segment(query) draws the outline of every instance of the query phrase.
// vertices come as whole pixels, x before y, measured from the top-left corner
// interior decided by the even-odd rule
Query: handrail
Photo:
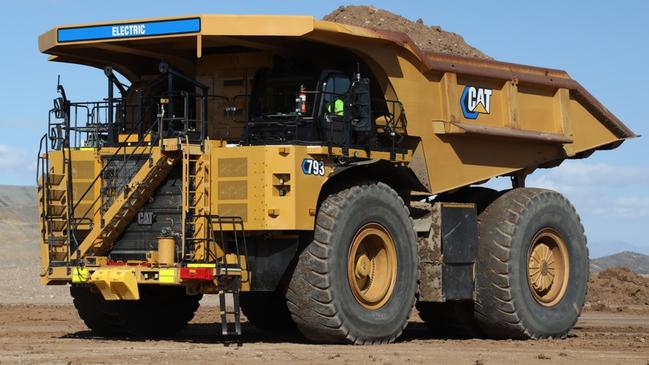
[[[84,193],[74,205],[73,210],[77,210],[75,209],[87,194],[94,186],[96,182],[100,180],[100,178],[117,156],[122,147],[126,146],[128,142],[124,142],[120,146],[113,154],[108,161],[102,168],[88,187]],[[126,162],[129,162],[132,156],[136,154],[136,153],[141,146],[145,139],[141,139],[130,154],[128,156],[118,171],[118,175],[126,165]],[[87,216],[87,215],[92,209],[96,204],[98,200],[102,197],[101,193],[90,205],[86,211],[81,215],[82,218]],[[145,133],[145,135],[149,134],[157,123],[153,123]],[[125,140],[128,141],[131,136],[135,131],[134,128]],[[155,141],[151,140],[151,145],[149,151],[153,146]],[[79,224],[75,225],[75,230],[77,229],[78,225]],[[101,211],[101,205],[98,210]],[[94,213],[93,217],[98,213]]]
[[[38,152],[37,159],[36,180],[37,184],[41,184],[41,195],[42,193],[41,209],[43,222],[46,226],[46,229],[42,231],[41,237],[44,242],[45,240],[45,236],[49,230],[48,222],[46,222],[48,214],[47,210],[49,205],[48,202],[48,178],[47,174],[50,172],[47,171],[48,157],[48,150],[47,139],[48,135],[46,132],[40,139]],[[42,155],[43,143],[45,143],[46,156],[43,159]],[[41,169],[44,171],[42,171],[43,177],[41,182]]]
[[[43,142],[47,140],[48,135],[46,132],[41,138],[40,140],[38,152],[37,156],[39,160],[42,152],[43,144]],[[37,162],[36,177],[36,181],[38,185],[39,182],[40,175],[39,170],[39,165]],[[47,142],[46,144],[46,151],[47,149]]]

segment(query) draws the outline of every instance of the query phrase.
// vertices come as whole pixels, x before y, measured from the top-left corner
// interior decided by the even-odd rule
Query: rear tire
[[[415,234],[408,210],[396,192],[388,186],[380,182],[352,187],[329,196],[322,202],[317,215],[314,239],[301,253],[289,284],[286,296],[288,307],[297,326],[304,336],[312,341],[334,343],[372,344],[393,342],[402,332],[408,321],[415,299],[418,274],[418,260]]]
[[[251,324],[256,327],[263,330],[290,330],[295,328],[295,325],[288,310],[284,294],[279,290],[271,292],[244,292],[240,294],[240,300],[241,310]]]
[[[131,335],[139,337],[170,337],[176,334],[181,330],[193,319],[195,311],[199,308],[199,304],[202,294],[191,296],[187,295],[184,286],[171,286],[141,285],[139,289],[140,293],[140,300],[134,301],[121,301],[121,315],[125,322]]]
[[[71,295],[73,298],[73,303],[80,317],[88,328],[95,334],[102,337],[106,337],[123,336],[128,335],[126,324],[121,317],[120,312],[120,302],[114,301],[106,301],[99,292],[88,286],[71,285],[70,290]]]
[[[484,333],[491,337],[516,339],[559,338],[565,337],[577,321],[584,304],[589,273],[588,252],[583,228],[573,206],[559,193],[543,189],[521,188],[504,193],[479,216],[479,254],[476,269],[476,301],[474,307],[476,317]]]
[[[110,337],[119,336],[162,337],[172,336],[185,327],[192,318],[199,305],[202,295],[188,296],[183,286],[168,286],[170,287],[144,285],[139,287],[140,300],[134,301],[106,301],[100,293],[90,286],[73,285],[70,289],[74,304],[81,318],[89,329],[99,336]]]

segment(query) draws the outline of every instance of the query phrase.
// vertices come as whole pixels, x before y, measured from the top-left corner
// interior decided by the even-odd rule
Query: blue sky
[[[649,1],[596,1],[586,2],[549,0],[532,2],[522,1],[402,1],[373,1],[372,5],[401,14],[411,19],[422,18],[427,25],[439,25],[446,30],[462,34],[468,42],[498,60],[564,69],[568,72],[638,134],[649,135],[646,116],[649,103],[649,27],[645,24],[649,11]],[[203,0],[167,1],[125,1],[3,0],[0,15],[0,35],[4,49],[0,61],[0,184],[32,185],[34,181],[34,163],[38,140],[45,131],[47,112],[55,95],[56,77],[60,74],[70,97],[75,100],[95,100],[105,96],[105,80],[101,71],[80,66],[50,63],[37,50],[37,36],[55,25],[157,16],[208,13],[300,14],[321,17],[339,5],[351,4],[316,0],[286,1],[207,1]],[[560,168],[538,171],[528,179],[528,185],[552,188],[564,193],[577,208],[586,227],[592,258],[627,249],[649,254],[649,238],[644,230],[649,223],[649,143],[645,137],[628,141],[616,150],[598,152],[586,160],[565,162]],[[494,186],[505,186],[504,178],[490,182]]]

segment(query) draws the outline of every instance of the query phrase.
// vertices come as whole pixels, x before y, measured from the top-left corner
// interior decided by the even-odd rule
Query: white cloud
[[[23,149],[10,146],[4,144],[0,144],[0,171],[2,171],[2,175],[0,175],[0,184],[17,184],[32,185],[35,183],[36,151],[30,151]]]
[[[589,213],[606,216],[613,218],[632,218],[649,215],[649,173],[649,169],[645,166],[614,166],[602,163],[590,163],[583,161],[568,161],[559,167],[549,170],[540,170],[528,178],[528,186],[541,187],[558,191],[566,195],[576,206],[587,209]]]
[[[649,196],[642,196],[635,195],[631,196],[621,196],[613,199],[611,206],[607,209],[603,209],[596,213],[604,215],[611,214],[623,218],[632,218],[645,217],[649,216]]]
[[[586,186],[606,186],[616,188],[633,185],[649,185],[649,167],[645,166],[615,166],[603,163],[591,163],[584,161],[566,161],[560,166],[556,168],[548,170],[539,170],[529,178],[530,184],[537,183],[550,183],[554,186],[562,186],[573,189]]]
[[[591,246],[591,254],[596,257],[626,249],[649,253],[649,243],[643,230],[649,221],[649,168],[646,164],[628,165],[618,165],[580,160],[568,160],[558,167],[551,169],[540,169],[527,178],[527,186],[546,188],[560,192],[570,200],[577,210],[583,221],[589,241],[594,243]],[[508,179],[500,178],[490,182],[488,186],[500,189],[509,188]]]

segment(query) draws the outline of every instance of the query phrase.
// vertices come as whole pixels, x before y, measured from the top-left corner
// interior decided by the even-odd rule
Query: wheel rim
[[[353,239],[350,248],[348,258],[348,280],[353,294],[356,299],[363,307],[373,310],[380,308],[389,300],[395,285],[397,273],[397,260],[395,244],[389,233],[382,225],[375,223],[369,223],[359,229]]]
[[[534,237],[528,253],[527,263],[529,287],[533,296],[538,303],[545,306],[554,306],[564,297],[569,279],[569,258],[567,250],[567,245],[560,235],[554,229],[546,228],[538,232]]]

